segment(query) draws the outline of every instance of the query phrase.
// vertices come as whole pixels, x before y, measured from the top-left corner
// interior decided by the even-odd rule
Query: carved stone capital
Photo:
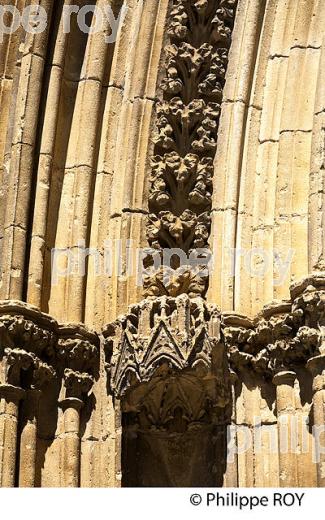
[[[64,384],[66,388],[66,394],[67,396],[80,399],[91,391],[94,382],[94,378],[90,375],[84,372],[83,373],[69,369],[65,369],[64,374]]]
[[[66,397],[81,399],[89,394],[95,380],[98,375],[99,355],[99,339],[96,333],[81,325],[65,325],[59,327],[59,337],[56,354],[59,366],[62,374]]]
[[[308,368],[312,374],[313,378],[313,391],[316,392],[325,389],[325,355],[321,354],[310,359],[307,364]]]
[[[210,308],[201,298],[191,299],[185,295],[174,298],[165,297],[148,299],[138,305],[131,308],[130,313],[104,330],[106,358],[110,371],[111,387],[116,396],[123,396],[128,388],[139,383],[148,382],[161,366],[165,366],[177,371],[190,369],[201,370],[205,373],[212,373],[214,369],[221,368],[213,365],[222,365],[223,359],[218,357],[217,351],[224,349],[220,343],[220,315],[216,308]]]
[[[56,341],[57,322],[48,315],[41,312],[36,308],[23,302],[13,301],[0,301],[0,344],[10,348],[18,347],[34,354],[40,357],[44,354],[49,358],[54,355],[54,348]]]
[[[296,367],[301,366],[305,367],[309,359],[324,352],[324,337],[322,325],[325,278],[321,276],[310,277],[291,288],[292,300],[280,302],[274,302],[266,306],[253,320],[249,320],[247,317],[228,313],[223,316],[223,334],[230,363],[234,370],[253,370],[269,378],[283,371],[294,371]]]
[[[25,372],[24,385],[27,389],[39,389],[56,375],[53,367],[55,347],[57,336],[57,322],[34,307],[22,302],[10,301],[0,302],[0,335],[1,379],[6,383],[21,387],[21,373]]]
[[[26,394],[25,390],[19,387],[13,386],[15,385],[5,384],[1,384],[0,387],[0,398],[3,398],[9,402],[12,402],[18,405],[19,401],[23,400],[25,398]]]

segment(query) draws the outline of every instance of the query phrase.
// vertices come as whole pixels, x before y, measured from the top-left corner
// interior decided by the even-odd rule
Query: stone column
[[[0,486],[35,487],[38,409],[41,390],[45,384],[55,376],[55,369],[47,362],[54,360],[57,323],[47,315],[40,312],[35,308],[23,302],[7,301],[0,303],[0,395],[1,399],[0,418]],[[24,398],[23,404],[19,407],[19,401]],[[16,468],[19,475],[15,476]]]
[[[297,472],[296,449],[295,414],[296,410],[295,403],[295,396],[294,385],[296,378],[295,372],[287,370],[279,370],[273,378],[273,382],[276,386],[276,399],[278,423],[279,447],[279,466],[280,476],[279,481],[281,487],[293,487],[297,486]]]
[[[232,436],[230,449],[234,451],[231,455],[232,459],[229,463],[227,460],[227,468],[225,478],[225,487],[238,487],[238,472],[237,433],[237,414],[236,412],[237,396],[238,375],[231,369],[230,375],[232,398],[232,409],[230,431]],[[228,449],[227,451],[227,459],[228,457]]]
[[[58,369],[62,376],[63,385],[61,390],[60,405],[63,412],[63,443],[61,467],[63,474],[62,483],[64,487],[80,487],[81,449],[81,436],[80,429],[82,408],[93,386],[95,379],[99,377],[99,337],[94,333],[80,324],[61,326],[59,330],[59,340],[57,346]]]
[[[64,414],[64,437],[63,460],[63,464],[62,469],[64,477],[65,487],[79,487],[80,477],[80,413],[84,403],[81,399],[75,398],[68,398],[61,401],[60,404]]]
[[[15,481],[17,449],[17,433],[19,404],[20,400],[24,398],[25,394],[24,390],[22,388],[8,384],[2,384],[0,387],[0,487],[15,487]]]
[[[314,439],[315,445],[313,449],[316,456],[317,464],[317,483],[318,487],[325,487],[325,454],[324,452],[325,442],[325,353],[312,358],[308,361],[307,365],[313,376],[313,417]]]
[[[64,379],[66,394],[65,398],[60,401],[60,405],[63,411],[64,436],[63,455],[62,467],[63,473],[64,487],[79,487],[80,483],[80,460],[81,450],[80,427],[80,417],[84,402],[83,397],[87,395],[91,388],[94,380],[87,374],[74,371],[70,369],[66,369],[64,375]]]
[[[26,399],[23,408],[23,422],[24,420],[20,441],[20,450],[19,473],[19,487],[35,487],[36,458],[37,442],[37,426],[38,418],[39,400],[41,395],[41,391],[36,389],[31,389],[26,391]]]

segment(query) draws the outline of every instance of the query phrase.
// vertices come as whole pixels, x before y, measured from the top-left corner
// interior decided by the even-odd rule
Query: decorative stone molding
[[[213,160],[216,151],[219,120],[230,45],[237,0],[200,0],[193,2],[186,0],[174,0],[167,31],[170,41],[166,51],[167,56],[166,75],[161,86],[165,98],[157,105],[157,131],[150,183],[147,235],[149,243],[155,252],[161,252],[165,248],[179,248],[187,254],[198,248],[207,248],[211,224]],[[205,295],[208,281],[206,273],[199,272],[194,277],[185,266],[178,275],[166,282],[164,275],[164,268],[157,274],[146,278],[144,284],[146,296],[175,296],[184,293],[194,296]],[[176,261],[170,267],[177,272],[179,266]],[[150,265],[149,256],[144,262]],[[198,271],[203,269],[198,266]]]

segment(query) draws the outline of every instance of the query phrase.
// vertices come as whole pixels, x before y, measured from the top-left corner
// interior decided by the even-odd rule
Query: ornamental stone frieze
[[[199,0],[192,2],[185,0],[173,0],[168,22],[167,33],[169,42],[166,48],[165,76],[160,86],[162,95],[156,109],[157,116],[154,154],[150,179],[149,212],[147,223],[147,238],[153,254],[162,254],[163,248],[180,249],[187,255],[198,249],[207,249],[211,225],[213,161],[215,157],[222,98],[236,9],[237,0]],[[183,293],[193,296],[203,296],[207,290],[208,276],[198,264],[196,275],[189,269],[184,269],[170,281],[164,275],[166,266],[146,278],[144,284],[146,296],[176,296]],[[171,269],[178,270],[179,264],[175,258]],[[146,268],[151,265],[150,254],[145,261]]]

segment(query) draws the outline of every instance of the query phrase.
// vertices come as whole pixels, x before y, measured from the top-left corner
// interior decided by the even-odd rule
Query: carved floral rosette
[[[174,0],[170,14],[167,32],[170,41],[166,49],[166,74],[161,86],[163,98],[157,105],[157,115],[155,145],[150,184],[147,235],[153,253],[162,254],[163,249],[179,249],[189,256],[193,251],[206,250],[199,259],[205,265],[181,264],[176,260],[169,265],[174,275],[166,274],[166,266],[148,276],[144,283],[146,296],[176,296],[183,293],[193,296],[204,295],[207,288],[208,276],[206,266],[209,261],[208,244],[211,223],[213,160],[216,152],[218,127],[230,45],[237,0]],[[145,261],[145,267],[150,266],[150,254]]]

